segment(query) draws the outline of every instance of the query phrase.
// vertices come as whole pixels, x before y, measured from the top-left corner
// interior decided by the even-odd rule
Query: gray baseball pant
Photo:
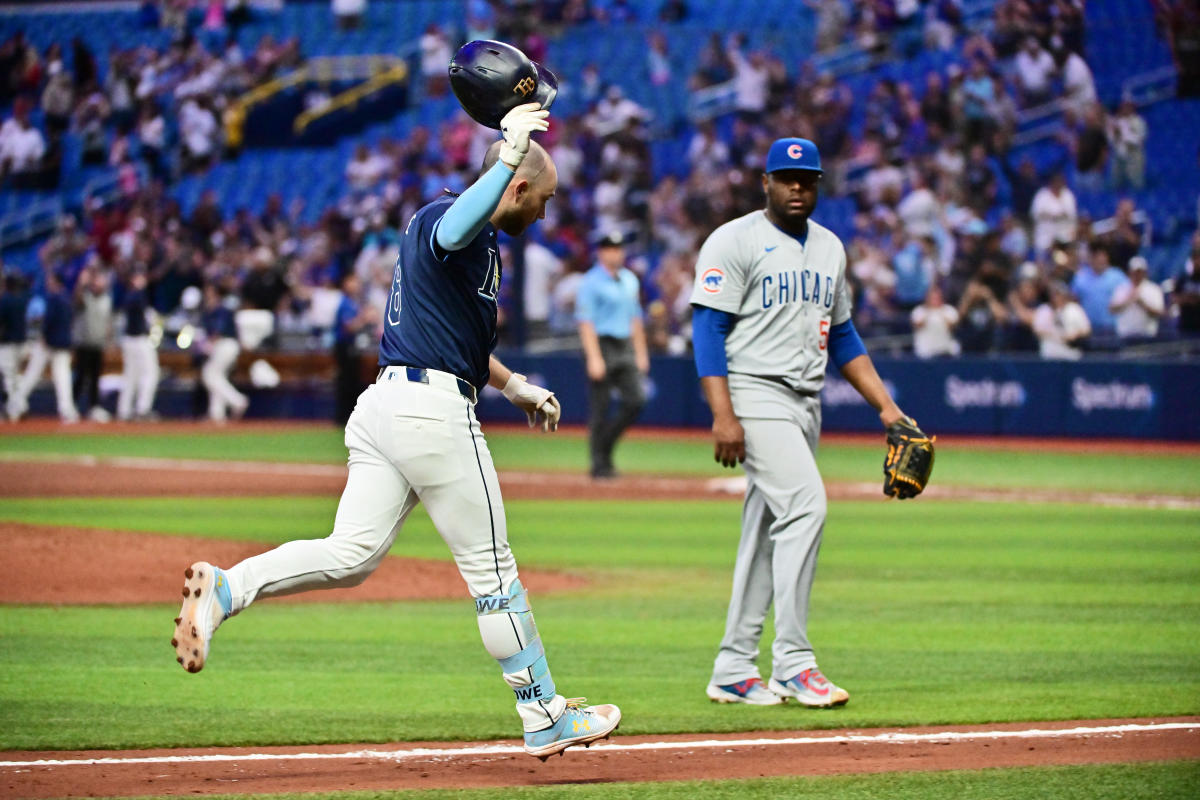
[[[820,395],[801,395],[781,384],[755,378],[730,375],[730,386],[734,407],[745,432],[748,487],[743,510],[742,527],[724,636],[714,666],[712,683],[726,686],[759,675],[757,662],[765,618],[773,602],[775,609],[775,638],[772,652],[773,676],[783,681],[817,664],[807,633],[809,601],[827,508],[824,486],[815,461],[821,422]]]

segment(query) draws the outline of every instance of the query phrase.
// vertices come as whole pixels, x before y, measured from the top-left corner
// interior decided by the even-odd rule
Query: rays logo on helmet
[[[513,93],[519,93],[526,97],[535,91],[536,85],[535,81],[531,77],[526,77],[516,84],[513,89]]]
[[[793,159],[800,159],[803,153],[802,145],[793,143],[787,149],[787,155]]]
[[[714,267],[707,270],[702,274],[701,281],[702,287],[705,292],[709,294],[718,294],[723,290],[724,272],[719,268]]]

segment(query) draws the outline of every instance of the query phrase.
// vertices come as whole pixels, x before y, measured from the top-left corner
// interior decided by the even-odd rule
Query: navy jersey
[[[149,305],[146,290],[134,290],[130,289],[124,296],[121,308],[125,316],[124,336],[142,336],[148,334],[148,325],[146,319],[146,312]]]
[[[379,360],[380,365],[404,365],[446,371],[482,389],[489,377],[489,356],[496,343],[497,297],[502,273],[494,225],[488,223],[464,249],[445,253],[433,239],[435,227],[456,198],[447,195],[420,209],[411,219],[401,239],[400,253],[387,306]]]
[[[46,345],[51,348],[58,349],[69,349],[71,345],[71,332],[73,316],[72,303],[65,291],[46,295],[42,326],[43,336]]]
[[[27,337],[27,326],[26,317],[29,300],[29,295],[23,292],[6,292],[0,296],[0,343],[9,344],[15,344],[24,343]]]
[[[202,325],[207,335],[211,338],[237,338],[237,331],[233,312],[223,305],[219,305],[204,312],[202,318]]]

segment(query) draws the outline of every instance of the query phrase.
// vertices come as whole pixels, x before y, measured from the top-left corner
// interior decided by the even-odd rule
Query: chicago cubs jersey
[[[444,251],[434,240],[436,225],[457,198],[447,195],[423,207],[412,217],[400,240],[400,251],[386,310],[379,359],[379,365],[404,365],[448,372],[482,389],[489,377],[489,356],[496,343],[497,299],[502,270],[494,226],[489,222],[466,247],[456,251]]]
[[[729,373],[779,379],[796,391],[814,394],[821,390],[827,362],[829,328],[850,319],[851,303],[845,282],[846,260],[844,248],[837,235],[810,219],[804,243],[772,224],[761,209],[719,226],[706,240],[699,253],[691,303],[732,313],[735,321],[725,341]]]

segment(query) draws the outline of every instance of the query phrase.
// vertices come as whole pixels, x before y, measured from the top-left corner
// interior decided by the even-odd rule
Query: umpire
[[[625,237],[619,232],[610,232],[599,241],[597,247],[597,262],[583,277],[576,297],[576,315],[589,381],[589,439],[592,478],[614,478],[612,454],[619,437],[633,423],[645,402],[641,379],[650,369],[639,296],[640,289],[637,276],[625,266]],[[614,389],[619,399],[615,413],[609,413]]]

